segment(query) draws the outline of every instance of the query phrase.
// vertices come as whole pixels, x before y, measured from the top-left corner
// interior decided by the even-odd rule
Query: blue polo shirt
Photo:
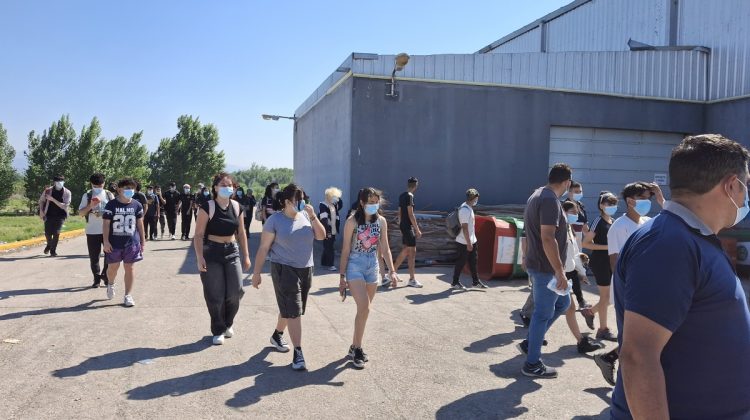
[[[620,255],[614,275],[615,304],[620,346],[622,341],[624,311],[637,313],[668,329],[672,334],[661,355],[661,362],[664,372],[670,417],[676,419],[750,419],[750,313],[744,290],[716,235],[687,208],[675,202],[669,202],[657,217],[648,222],[630,237]],[[611,415],[613,419],[632,419],[626,400],[622,376],[618,376],[612,399]]]

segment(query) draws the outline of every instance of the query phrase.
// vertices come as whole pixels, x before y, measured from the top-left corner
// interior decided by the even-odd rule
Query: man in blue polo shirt
[[[615,299],[620,347],[620,371],[613,396],[611,414],[613,419],[647,418],[652,419],[750,419],[750,313],[744,291],[716,235],[720,230],[735,225],[749,213],[747,181],[750,153],[740,145],[719,135],[701,135],[687,138],[673,150],[669,168],[672,199],[661,213],[632,235],[620,254],[615,273]]]

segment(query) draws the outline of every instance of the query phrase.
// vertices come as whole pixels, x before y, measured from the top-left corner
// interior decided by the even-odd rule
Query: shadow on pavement
[[[28,289],[18,290],[4,291],[0,291],[0,300],[7,299],[12,297],[33,295],[44,294],[61,293],[78,292],[92,289],[89,287],[70,287],[72,288],[56,289]]]
[[[243,378],[256,376],[254,386],[240,391],[231,399],[226,402],[227,406],[238,407],[250,405],[259,401],[261,397],[291,389],[314,384],[323,385],[342,386],[343,382],[329,382],[344,368],[335,366],[340,365],[345,359],[334,362],[318,370],[307,372],[294,372],[288,365],[282,366],[272,366],[271,362],[264,360],[273,349],[267,347],[242,364],[222,367],[181,377],[169,379],[138,387],[126,392],[129,400],[149,400],[169,396],[179,396],[215,388],[237,381]]]
[[[461,418],[486,419],[500,419],[515,418],[526,413],[530,410],[522,405],[522,400],[524,396],[539,390],[542,386],[538,383],[526,378],[520,378],[504,388],[500,389],[483,391],[469,395],[440,408],[437,412],[435,417],[439,420],[449,420]]]
[[[528,330],[524,326],[515,325],[514,331],[493,335],[481,340],[472,343],[463,349],[467,352],[474,353],[483,353],[493,348],[503,347],[520,341],[527,337]]]
[[[79,365],[54,371],[52,375],[58,378],[81,376],[93,371],[102,371],[122,368],[130,366],[139,361],[143,360],[186,355],[199,352],[211,346],[210,337],[205,337],[193,343],[185,344],[170,348],[165,349],[145,348],[136,348],[119,351],[89,358]]]
[[[88,255],[82,255],[84,254],[76,255],[65,255],[59,254],[55,257],[47,255],[38,255],[23,257],[0,257],[0,261],[6,261],[10,262],[27,260],[42,259],[48,259],[52,260],[61,259],[88,259]]]
[[[338,293],[339,289],[338,287],[324,287],[326,288],[321,288],[314,292],[309,293],[309,295],[316,296],[320,296],[333,293]]]
[[[117,306],[123,306],[122,303],[94,306],[90,306],[95,303],[109,301],[106,299],[98,299],[71,307],[51,308],[47,308],[28,311],[11,313],[3,315],[0,315],[0,321],[23,318],[28,316],[45,315],[63,313],[69,313],[86,311],[91,310],[96,310],[108,307]]]

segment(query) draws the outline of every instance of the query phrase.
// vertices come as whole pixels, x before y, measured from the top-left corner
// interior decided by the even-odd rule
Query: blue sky
[[[29,130],[42,131],[63,114],[69,114],[78,131],[95,116],[100,119],[106,139],[143,130],[145,144],[153,151],[161,138],[174,136],[178,116],[189,113],[217,126],[230,168],[245,167],[255,162],[272,167],[292,167],[292,121],[262,121],[260,113],[290,115],[351,52],[390,54],[405,52],[412,54],[471,53],[497,39],[566,4],[568,0],[511,0],[410,2],[386,0],[368,2],[318,1],[278,1],[134,0],[124,1],[82,0],[3,0],[0,4],[0,118],[17,153],[16,167],[25,168],[24,151]]]

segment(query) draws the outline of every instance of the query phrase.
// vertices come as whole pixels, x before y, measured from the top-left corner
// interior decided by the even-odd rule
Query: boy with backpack
[[[100,287],[102,279],[107,284],[107,273],[108,265],[105,257],[103,268],[100,269],[99,262],[103,244],[103,219],[102,217],[105,207],[109,201],[114,200],[114,196],[111,192],[104,189],[105,177],[102,173],[95,173],[90,176],[91,189],[84,193],[79,208],[79,215],[85,218],[87,223],[85,229],[91,270],[94,278],[91,288],[96,288]]]
[[[488,288],[488,286],[479,279],[477,271],[477,240],[475,232],[475,217],[473,209],[477,204],[479,199],[479,194],[476,189],[470,188],[466,193],[467,200],[459,206],[460,207],[448,216],[448,228],[452,230],[451,234],[455,237],[458,253],[458,257],[454,269],[452,288],[458,290],[464,290],[467,288],[459,281],[461,272],[468,261],[473,281],[473,287],[478,288]]]

